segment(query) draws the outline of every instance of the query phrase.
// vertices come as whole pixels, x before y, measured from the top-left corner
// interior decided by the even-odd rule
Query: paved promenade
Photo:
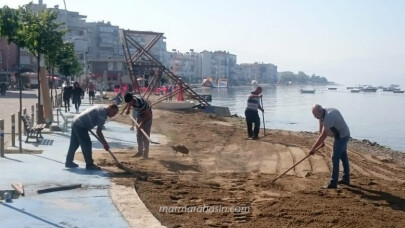
[[[6,93],[6,96],[0,96],[0,119],[5,120],[5,142],[6,148],[11,142],[11,115],[15,113],[16,123],[18,122],[19,100],[19,91],[15,90],[11,91],[9,89]],[[23,105],[23,109],[26,108],[28,114],[31,115],[31,106],[37,104],[37,89],[31,90],[23,90],[23,99],[22,101]],[[16,135],[16,140],[15,142],[18,147],[18,135]],[[18,123],[15,127],[17,134],[18,132]]]
[[[51,134],[44,134],[44,139],[39,143],[23,143],[23,148],[30,150],[42,150],[44,153],[20,154],[6,154],[5,158],[0,158],[0,190],[12,190],[11,183],[18,182],[24,184],[26,196],[15,199],[10,204],[0,199],[0,227],[157,227],[161,225],[145,207],[135,213],[139,217],[129,223],[125,219],[117,209],[110,198],[109,191],[111,184],[108,173],[104,171],[86,171],[84,162],[76,161],[80,168],[70,169],[65,169],[64,164],[70,139],[70,132],[55,132]],[[136,147],[136,141],[133,132],[129,131],[129,126],[113,122],[108,122],[103,131],[112,149],[121,148]],[[75,184],[81,184],[80,188],[69,190],[38,194],[38,190]],[[103,146],[92,137],[93,150],[103,149]],[[84,104],[81,111],[89,107],[88,103]],[[138,200],[135,205],[143,205],[142,201]],[[128,200],[134,198],[130,194]],[[143,221],[149,221],[146,225]],[[66,114],[76,115],[72,113]]]

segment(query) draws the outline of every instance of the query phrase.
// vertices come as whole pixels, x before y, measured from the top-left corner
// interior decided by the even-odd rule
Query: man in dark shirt
[[[127,116],[130,112],[130,107],[133,106],[133,112],[137,112],[137,118],[136,118],[140,128],[141,128],[146,132],[149,137],[150,135],[152,123],[152,119],[153,117],[151,108],[145,99],[143,99],[139,94],[133,95],[130,93],[125,93],[124,100],[127,104],[123,111],[126,109]],[[138,153],[134,156],[143,156],[144,159],[148,158],[149,150],[149,140],[143,134],[139,128],[137,132]]]
[[[248,137],[257,140],[258,138],[260,126],[260,118],[258,114],[258,109],[264,112],[264,110],[260,105],[260,100],[262,89],[261,87],[257,87],[255,91],[251,92],[252,93],[248,96],[247,105],[245,112],[247,127]],[[254,123],[254,129],[252,132],[252,127]]]
[[[70,99],[72,95],[73,91],[73,87],[71,85],[69,80],[68,79],[65,83],[65,86],[63,88],[63,97],[65,108],[65,112],[70,111]]]

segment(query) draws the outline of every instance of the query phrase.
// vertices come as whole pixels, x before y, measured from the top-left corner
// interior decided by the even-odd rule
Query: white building
[[[206,78],[211,77],[216,80],[220,78],[224,78],[230,80],[231,80],[234,74],[235,69],[236,65],[236,55],[230,53],[225,51],[216,51],[212,52],[208,51],[202,51],[201,54],[201,67],[202,65],[201,74],[201,78]]]

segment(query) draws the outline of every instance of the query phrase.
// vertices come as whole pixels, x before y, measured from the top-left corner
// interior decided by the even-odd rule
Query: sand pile
[[[197,227],[201,226],[216,227],[237,226],[276,227],[282,226],[325,227],[333,226],[344,227],[400,227],[405,225],[405,167],[396,159],[395,152],[373,148],[358,141],[354,141],[349,144],[349,156],[352,172],[352,186],[341,186],[336,190],[320,190],[321,186],[327,183],[330,172],[331,141],[315,155],[306,160],[273,185],[271,181],[306,155],[316,136],[312,133],[266,130],[267,135],[258,141],[246,140],[245,121],[239,118],[218,118],[197,112],[181,113],[154,110],[153,132],[162,134],[168,137],[170,143],[151,147],[150,160],[141,160],[130,156],[136,153],[136,149],[124,150],[112,150],[120,161],[130,168],[147,174],[149,178],[148,182],[138,181],[112,166],[114,164],[108,153],[94,153],[96,163],[104,168],[114,172],[113,179],[116,183],[128,186],[134,186],[140,197],[158,220],[168,227]],[[249,208],[249,211],[214,213],[216,212],[191,212],[179,211],[168,213],[160,211],[162,206],[194,207]],[[189,150],[189,154],[176,153],[170,146],[182,145]],[[130,124],[129,119],[119,116],[116,120]]]

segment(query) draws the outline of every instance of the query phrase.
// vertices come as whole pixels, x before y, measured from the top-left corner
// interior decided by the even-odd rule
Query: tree
[[[38,100],[39,110],[41,110],[41,95],[40,88],[41,82],[39,76],[41,56],[46,55],[54,50],[56,46],[60,45],[64,42],[62,38],[65,33],[66,32],[60,29],[61,24],[55,21],[57,17],[57,12],[44,9],[39,11],[38,13],[31,11],[31,3],[21,8],[22,12],[23,29],[22,31],[25,38],[26,47],[27,47],[30,53],[37,57],[38,63]],[[42,117],[42,114],[38,115]]]
[[[84,65],[80,64],[74,51],[74,44],[72,43],[63,43],[60,47],[56,56],[56,63],[59,73],[66,76],[76,76],[82,73],[83,71],[83,66]]]
[[[21,19],[21,9],[15,10],[5,6],[0,10],[0,37],[6,37],[9,44],[14,42],[17,46],[18,53],[17,54],[17,73],[19,84],[19,112],[20,114],[18,118],[19,124],[19,148],[21,154],[22,152],[22,136],[21,134],[22,130],[21,126],[22,126],[21,122],[22,106],[22,80],[20,76],[20,48],[26,45],[23,33]]]

